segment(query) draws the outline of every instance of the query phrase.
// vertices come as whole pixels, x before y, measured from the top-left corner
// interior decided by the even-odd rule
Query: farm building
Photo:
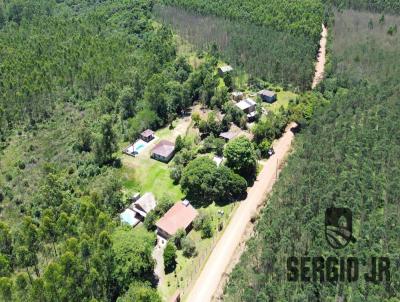
[[[180,229],[184,229],[187,233],[191,230],[192,224],[194,220],[198,214],[197,210],[193,208],[193,207],[188,200],[186,200],[177,203],[167,211],[161,219],[156,223],[157,229],[157,234],[163,238],[167,239],[173,236]]]
[[[219,136],[219,137],[224,139],[226,142],[231,140],[238,136],[239,133],[237,132],[230,131],[226,132],[222,132]]]
[[[242,100],[244,96],[243,92],[239,92],[235,91],[236,92],[232,92],[232,94],[231,94],[234,101],[238,102],[238,101]]]
[[[233,69],[230,65],[224,65],[226,66],[222,66],[218,68],[218,72],[220,76],[222,76],[234,70]]]
[[[175,147],[174,143],[171,142],[166,140],[162,140],[152,149],[151,153],[151,157],[162,162],[168,163],[171,159],[173,156],[175,151]]]
[[[140,134],[141,139],[146,142],[149,142],[155,138],[154,133],[152,130],[148,129],[144,131]]]
[[[255,118],[256,114],[256,102],[252,99],[248,98],[236,103],[236,106],[248,115],[247,116],[247,117],[249,121],[251,121]]]
[[[266,102],[271,103],[275,102],[277,100],[277,96],[275,92],[268,90],[264,89],[266,90],[261,90],[258,94],[262,100]]]
[[[131,204],[124,212],[120,214],[121,221],[126,223],[133,227],[137,225],[139,222],[143,221],[149,212],[155,208],[157,203],[155,198],[153,194],[148,192]]]

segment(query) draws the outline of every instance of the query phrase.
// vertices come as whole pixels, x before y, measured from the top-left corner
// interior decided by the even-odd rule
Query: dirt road
[[[291,124],[285,133],[274,145],[275,155],[265,162],[254,186],[249,189],[247,199],[242,201],[239,207],[236,211],[225,231],[212,252],[199,277],[186,298],[187,302],[207,302],[211,300],[223,276],[240,241],[253,214],[256,213],[257,209],[265,200],[266,195],[271,189],[276,180],[276,177],[279,166],[289,152],[294,135],[290,129],[296,125]]]
[[[326,57],[326,49],[328,33],[327,27],[324,25],[322,25],[322,31],[320,43],[320,51],[318,56],[318,60],[316,66],[315,74],[312,86],[312,90],[313,89],[320,83],[323,78],[325,69]]]

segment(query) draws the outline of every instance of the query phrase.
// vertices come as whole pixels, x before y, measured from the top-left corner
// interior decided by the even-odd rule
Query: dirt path
[[[266,194],[270,192],[276,180],[276,176],[281,162],[284,160],[290,149],[294,134],[290,129],[296,125],[291,124],[285,133],[274,145],[275,155],[265,162],[262,170],[259,174],[254,186],[249,189],[247,199],[242,201],[231,220],[224,233],[209,257],[199,277],[186,298],[187,302],[207,302],[211,300],[233,257],[236,249],[239,245],[252,216],[257,212],[257,208],[265,202]]]
[[[326,57],[326,49],[328,33],[327,27],[323,24],[322,27],[322,31],[320,43],[320,49],[316,66],[315,74],[312,86],[312,90],[313,89],[320,83],[323,78],[325,69]]]

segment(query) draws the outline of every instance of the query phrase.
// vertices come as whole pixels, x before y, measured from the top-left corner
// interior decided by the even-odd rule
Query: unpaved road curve
[[[324,75],[326,59],[326,49],[328,33],[327,27],[323,24],[322,27],[322,31],[320,43],[320,49],[316,66],[315,74],[312,86],[312,90],[313,89],[322,81]]]
[[[295,127],[293,122],[287,129],[284,135],[274,143],[275,154],[267,161],[266,161],[253,186],[249,189],[247,198],[241,202],[225,231],[212,252],[194,285],[185,300],[189,302],[207,302],[211,300],[218,287],[220,281],[230,262],[252,216],[256,212],[258,207],[265,201],[266,195],[271,189],[276,180],[276,175],[280,163],[284,160],[290,149],[294,136],[293,132],[289,129]]]

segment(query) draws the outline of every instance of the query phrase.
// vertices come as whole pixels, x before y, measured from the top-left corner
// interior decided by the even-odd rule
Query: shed
[[[266,102],[271,103],[275,102],[277,100],[277,96],[276,93],[270,90],[265,89],[260,91],[259,90],[258,94],[262,100]]]
[[[234,70],[233,69],[230,65],[225,65],[220,67],[219,66],[218,71],[219,75],[221,76],[225,75],[225,74],[230,72]]]
[[[162,162],[166,163],[170,161],[173,156],[175,151],[175,147],[174,143],[171,142],[166,140],[162,140],[152,149],[151,153],[151,157]]]
[[[144,218],[145,217],[146,217],[149,212],[155,208],[157,203],[153,193],[147,192],[135,202],[131,204],[129,208],[137,213]]]
[[[167,211],[161,219],[156,223],[157,229],[157,234],[162,237],[167,239],[173,236],[179,229],[183,229],[188,233],[191,229],[193,221],[198,214],[197,210],[193,208],[193,207],[188,200],[185,200],[177,203]]]
[[[236,92],[232,92],[232,94],[231,94],[234,101],[238,102],[239,101],[243,99],[244,95],[244,93],[242,92],[234,91]]]
[[[153,131],[149,129],[148,129],[144,131],[140,134],[142,140],[146,141],[144,142],[149,142],[154,139],[155,135],[154,137],[154,131]]]
[[[223,132],[218,136],[224,139],[226,141],[232,140],[233,139],[238,136],[239,133],[237,132],[230,131],[226,132]]]

